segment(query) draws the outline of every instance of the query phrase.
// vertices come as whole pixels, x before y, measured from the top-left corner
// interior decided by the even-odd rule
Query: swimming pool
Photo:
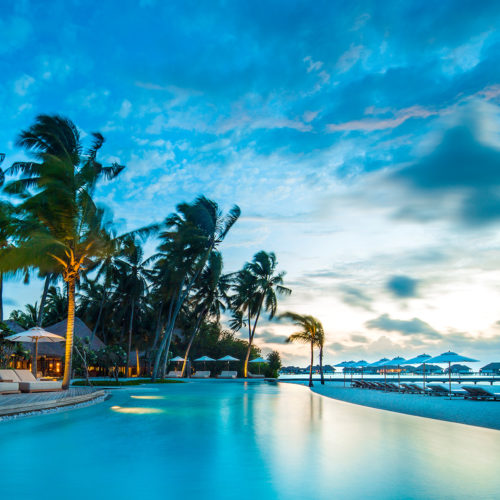
[[[27,499],[172,499],[176,498],[235,499],[332,499],[343,497],[379,499],[448,498],[497,498],[500,490],[500,432],[496,431],[404,415],[343,403],[314,394],[304,386],[255,382],[200,381],[191,383],[148,386],[115,390],[110,400],[95,406],[0,423],[0,447],[2,459],[0,470],[0,498]]]

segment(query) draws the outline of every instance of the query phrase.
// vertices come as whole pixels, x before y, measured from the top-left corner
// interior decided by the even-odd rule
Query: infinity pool
[[[116,390],[108,401],[95,406],[0,423],[0,499],[30,500],[131,499],[313,499],[360,498],[371,499],[500,498],[500,432],[496,431],[381,411],[339,402],[311,393],[306,387],[290,384],[201,381],[182,384],[160,385]]]

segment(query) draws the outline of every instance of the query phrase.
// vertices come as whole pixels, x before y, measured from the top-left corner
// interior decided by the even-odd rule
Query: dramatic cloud
[[[29,126],[37,114],[57,112],[74,120],[86,141],[92,131],[101,131],[107,140],[101,150],[103,162],[117,161],[128,166],[118,180],[100,185],[95,196],[123,222],[120,232],[163,219],[179,202],[192,200],[201,193],[217,201],[224,210],[237,203],[244,213],[222,246],[226,272],[236,271],[259,250],[276,251],[286,284],[294,289],[292,296],[280,301],[280,309],[316,315],[326,327],[329,360],[342,355],[357,358],[421,349],[427,342],[443,348],[485,349],[477,358],[489,357],[500,331],[495,326],[499,304],[500,144],[500,1],[441,1],[437,8],[424,8],[417,2],[285,2],[225,2],[205,3],[141,1],[142,9],[124,9],[117,0],[100,2],[89,17],[86,2],[50,1],[50,12],[39,1],[3,2],[0,23],[0,71],[2,75],[0,153],[7,153],[3,168],[27,157],[14,145],[17,132]],[[283,354],[307,364],[307,348],[281,344],[293,326],[263,322],[255,341],[264,351],[283,345]],[[5,283],[5,296],[22,304],[40,301],[41,285],[35,278],[28,287],[13,279]],[[418,294],[421,282],[426,284],[426,295]],[[149,240],[146,252],[153,252],[155,241]],[[14,308],[6,299],[5,315]]]
[[[373,329],[376,329],[388,332],[396,332],[404,336],[418,335],[430,340],[435,339],[439,339],[443,336],[439,333],[427,323],[417,318],[414,318],[410,320],[400,320],[391,318],[388,314],[384,314],[374,319],[370,320],[365,323],[366,327]]]

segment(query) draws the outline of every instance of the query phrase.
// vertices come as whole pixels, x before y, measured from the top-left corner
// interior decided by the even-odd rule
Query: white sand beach
[[[323,386],[316,382],[312,389],[315,393],[349,403],[390,411],[423,417],[430,418],[500,430],[500,401],[479,401],[456,398],[450,400],[445,397],[427,396],[415,394],[393,393],[387,393],[373,390],[344,387],[339,384],[328,383]]]

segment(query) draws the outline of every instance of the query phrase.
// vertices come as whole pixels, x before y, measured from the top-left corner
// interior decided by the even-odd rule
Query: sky
[[[127,165],[120,178],[99,188],[96,199],[112,211],[121,231],[164,219],[180,201],[191,201],[201,193],[217,202],[225,210],[238,203],[243,215],[222,245],[226,271],[236,271],[259,250],[274,251],[293,295],[280,300],[280,310],[314,315],[323,322],[326,333],[325,362],[440,353],[451,349],[485,362],[500,361],[500,52],[500,3],[496,1],[330,1],[126,1],[50,1],[3,1],[0,5],[0,60],[2,125],[0,129],[0,151],[7,154],[4,167],[25,156],[14,144],[16,134],[42,113],[58,113],[73,119],[86,139],[92,131],[100,131],[107,139],[100,158]],[[285,322],[263,320],[255,340],[264,353],[277,348],[286,364],[308,365],[308,348],[283,343],[294,328]],[[36,280],[27,285],[9,280],[3,287],[7,311],[39,299],[41,287]]]

